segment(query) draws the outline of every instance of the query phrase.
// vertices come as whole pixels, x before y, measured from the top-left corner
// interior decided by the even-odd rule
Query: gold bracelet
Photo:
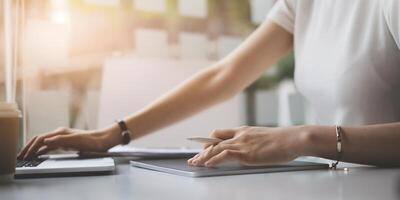
[[[342,154],[342,130],[341,126],[337,125],[335,126],[336,134],[337,143],[336,146],[337,154],[337,158],[336,162],[332,163],[330,168],[334,170],[336,170],[338,164],[341,158]]]

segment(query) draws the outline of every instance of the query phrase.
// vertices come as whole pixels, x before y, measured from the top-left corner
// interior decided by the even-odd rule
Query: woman
[[[287,162],[301,156],[313,156],[356,163],[387,166],[400,165],[400,93],[398,89],[400,82],[400,5],[398,0],[349,0],[345,1],[279,0],[270,13],[266,21],[236,50],[226,58],[195,75],[190,79],[139,112],[125,118],[124,122],[129,130],[131,139],[135,139],[177,122],[211,106],[231,98],[257,79],[270,66],[293,49],[296,61],[295,82],[298,89],[316,111],[318,125],[273,128],[263,127],[244,127],[213,131],[212,136],[223,139],[221,143],[211,146],[187,162],[192,165],[203,166],[214,166],[226,160],[232,159],[248,165],[263,165]],[[62,128],[31,140],[18,157],[27,159],[57,148],[71,148],[82,151],[105,151],[123,141],[118,123],[100,130],[86,131]],[[339,148],[340,138],[343,151]]]

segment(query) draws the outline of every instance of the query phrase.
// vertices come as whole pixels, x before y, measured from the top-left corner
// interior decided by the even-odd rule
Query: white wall
[[[159,30],[151,29],[138,29],[135,33],[135,41],[136,47],[135,49],[138,56],[146,58],[167,58],[169,55],[168,50],[169,52],[169,48],[167,40],[167,32]]]
[[[42,20],[37,20],[31,19],[26,22],[26,31],[24,49],[24,63],[26,67],[37,69],[40,68],[59,66],[64,63],[68,63],[68,50],[69,32],[67,26],[54,23]]]
[[[294,125],[303,124],[307,122],[305,118],[305,100],[303,96],[298,92],[296,88],[293,80],[285,80],[280,83],[278,89],[279,108],[278,121],[279,126],[290,126]]]
[[[205,18],[207,16],[208,12],[207,4],[207,0],[179,0],[178,9],[181,15],[188,16]]]
[[[180,34],[180,40],[179,44],[180,48],[180,57],[186,59],[188,59],[207,60],[208,55],[208,48],[210,43],[209,42],[205,34],[193,33],[189,33],[185,32]]]
[[[222,58],[226,56],[236,49],[243,41],[243,39],[239,37],[225,36],[223,36],[218,39],[218,54],[220,58]]]
[[[171,89],[198,71],[211,63],[204,60],[182,60],[152,59],[124,58],[115,58],[106,61],[104,68],[102,87],[100,98],[99,127],[106,126],[118,119],[135,112],[141,109],[158,97]],[[133,145],[141,147],[179,147],[183,146],[192,147],[200,147],[200,145],[189,142],[184,139],[191,136],[207,136],[214,129],[235,127],[243,124],[244,120],[243,113],[243,102],[242,98],[238,96],[231,100],[206,111],[180,123],[156,132],[156,133],[133,142]]]
[[[82,108],[79,113],[75,123],[73,126],[75,128],[82,129],[86,129],[93,130],[98,128],[97,125],[98,116],[99,96],[99,91],[91,90],[89,90],[86,95],[86,97],[83,103]]]
[[[166,0],[134,0],[134,5],[137,9],[141,10],[157,12],[165,12],[166,10]]]
[[[116,7],[120,4],[120,0],[84,0],[85,3],[97,5],[104,6],[111,6]]]
[[[69,91],[49,90],[45,90],[41,91],[35,91],[30,94],[27,98],[27,130],[29,131],[27,134],[27,140],[37,135],[45,133],[53,130],[59,127],[69,127],[70,119],[69,110],[70,96]]]
[[[275,89],[273,90],[261,90],[256,92],[256,120],[257,124],[262,125],[277,125],[278,123],[278,105],[279,107],[277,91]]]
[[[276,1],[277,0],[252,0],[250,1],[251,9],[251,18],[253,23],[257,24],[261,24],[265,19],[269,11],[273,6]]]

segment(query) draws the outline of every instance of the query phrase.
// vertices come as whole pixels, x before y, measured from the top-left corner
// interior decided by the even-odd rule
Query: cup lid
[[[18,109],[18,107],[17,103],[16,103],[0,102],[0,110],[7,110],[14,109]]]
[[[18,105],[15,103],[0,102],[0,117],[18,117],[22,114],[21,113],[18,108]]]

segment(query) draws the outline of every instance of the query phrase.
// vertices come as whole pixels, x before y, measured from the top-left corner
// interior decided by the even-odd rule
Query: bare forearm
[[[384,166],[400,166],[400,123],[392,123],[388,124],[384,124],[352,127],[348,126],[343,126],[343,136],[342,147],[343,151],[341,159],[343,161],[364,164]],[[331,126],[313,126],[308,128],[309,130],[309,138],[308,150],[306,154],[331,159],[337,159],[335,127]]]
[[[157,100],[142,110],[126,118],[126,122],[131,129],[135,131],[135,137],[139,137],[179,121],[227,99],[231,97],[236,93],[235,89],[230,86],[228,82],[229,77],[225,74],[223,65],[216,65],[197,74],[170,92],[157,99]]]

